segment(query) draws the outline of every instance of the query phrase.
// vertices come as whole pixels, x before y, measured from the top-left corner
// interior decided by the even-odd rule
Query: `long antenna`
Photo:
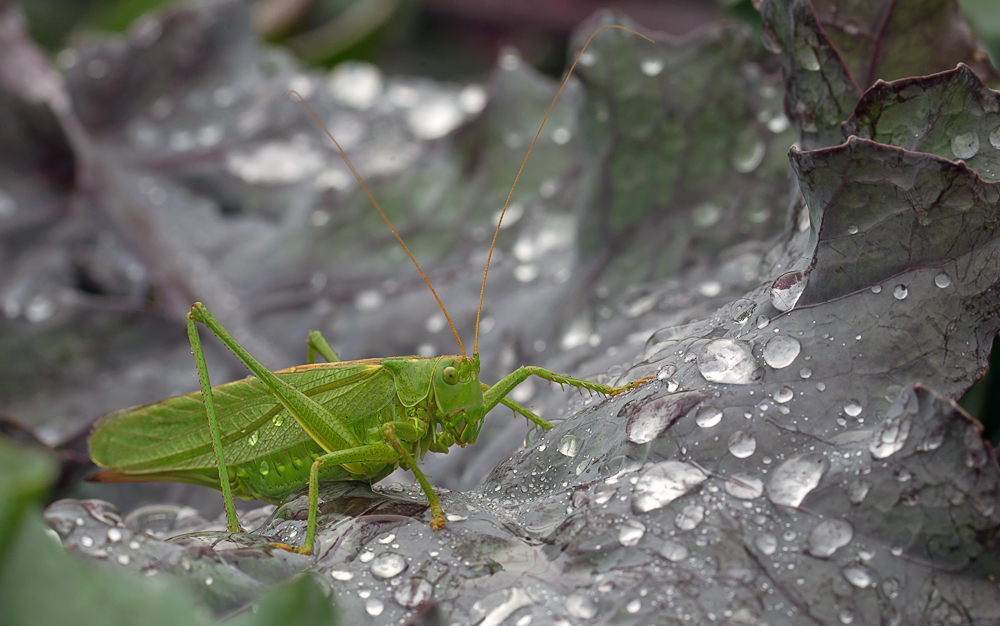
[[[457,331],[444,305],[426,275],[405,243],[394,227],[389,219],[374,197],[340,145],[318,116],[301,95],[294,91],[289,91],[284,96],[293,98],[304,108],[335,146],[352,173],[396,238],[399,242],[427,285],[445,316],[459,345],[463,359],[467,358],[464,347]]]
[[[549,115],[584,52],[596,35],[604,29],[611,28],[623,30],[636,35],[650,42],[655,43],[652,39],[632,29],[622,26],[609,24],[600,27],[591,35],[581,49],[562,82],[539,127],[530,145],[529,149],[519,170],[500,215],[494,236],[492,240],[481,287],[477,312],[475,332],[474,354],[478,354],[478,340],[481,312],[486,280],[492,255],[503,218],[510,202],[520,176]]]

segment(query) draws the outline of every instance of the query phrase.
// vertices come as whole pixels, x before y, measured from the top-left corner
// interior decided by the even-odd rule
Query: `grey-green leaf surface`
[[[248,607],[265,590],[306,568],[318,575],[349,623],[401,623],[423,619],[485,624],[567,623],[990,624],[1000,620],[997,590],[998,464],[979,427],[953,403],[982,375],[997,328],[996,185],[988,172],[991,93],[957,73],[874,87],[859,106],[850,53],[828,40],[808,3],[763,3],[765,26],[784,50],[783,59],[740,56],[753,46],[739,27],[722,27],[658,48],[631,36],[596,40],[595,57],[547,127],[501,236],[486,296],[483,345],[485,381],[525,363],[621,383],[652,375],[656,381],[609,401],[527,384],[514,397],[559,422],[551,432],[523,435],[505,411],[490,416],[477,445],[426,459],[449,520],[444,531],[431,532],[423,494],[390,478],[381,484],[331,483],[322,488],[318,554],[312,559],[267,548],[266,540],[301,542],[306,506],[304,497],[241,514],[247,534],[220,534],[225,522],[164,499],[142,507],[109,490],[85,494],[121,504],[82,499],[54,502],[45,515],[67,549],[111,568],[179,578],[217,615]],[[300,360],[306,331],[321,327],[344,358],[453,351],[434,303],[356,190],[296,111],[270,97],[293,85],[309,87],[322,117],[358,140],[350,151],[422,259],[467,337],[490,225],[555,86],[510,53],[502,55],[483,110],[435,141],[415,134],[429,118],[410,115],[425,99],[458,103],[462,89],[386,77],[357,65],[346,74],[384,81],[367,109],[279,54],[261,53],[245,31],[242,10],[224,3],[175,11],[157,20],[161,34],[81,46],[68,85],[87,124],[71,149],[99,164],[99,193],[70,192],[78,206],[96,206],[115,228],[75,261],[104,286],[140,273],[96,271],[134,261],[147,270],[138,284],[191,300],[223,282],[220,301],[250,340],[275,345],[274,368]],[[181,326],[135,309],[80,313],[70,298],[32,303],[58,282],[68,257],[50,254],[51,245],[18,266],[18,290],[2,292],[22,308],[3,331],[16,355],[33,364],[88,356],[103,376],[76,379],[54,365],[33,368],[70,383],[39,400],[28,393],[51,384],[17,373],[7,394],[17,414],[97,414],[190,391],[198,386]],[[175,42],[189,40],[221,54],[200,73],[188,65],[166,100],[144,64],[185,61]],[[944,137],[964,124],[976,127],[983,158],[959,160]],[[752,172],[741,172],[732,158],[745,137],[762,139],[765,155]],[[69,320],[88,329],[98,319],[96,338],[112,337],[114,356],[92,347],[90,335],[66,346]],[[207,341],[214,381],[246,374]],[[723,199],[751,197],[769,213],[759,226]],[[926,141],[907,144],[890,116],[904,112]],[[791,129],[802,134],[792,160],[793,189],[782,186]],[[132,318],[160,333],[140,347],[123,321]],[[636,197],[619,229],[611,198]],[[840,126],[853,113],[859,131],[845,144]],[[599,15],[573,39],[589,36],[594,24],[622,18]]]

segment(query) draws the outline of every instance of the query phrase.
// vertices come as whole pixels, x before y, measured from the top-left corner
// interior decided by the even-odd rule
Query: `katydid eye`
[[[449,366],[444,368],[442,375],[445,382],[451,385],[457,384],[458,380],[458,373],[455,367]]]

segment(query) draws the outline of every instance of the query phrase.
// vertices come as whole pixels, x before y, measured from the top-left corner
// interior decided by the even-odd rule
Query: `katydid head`
[[[479,378],[480,364],[478,353],[472,359],[455,356],[443,356],[439,358],[432,377],[432,382],[434,397],[439,413],[438,419],[443,429],[438,442],[447,447],[454,443],[464,446],[475,442],[484,419],[483,392]]]

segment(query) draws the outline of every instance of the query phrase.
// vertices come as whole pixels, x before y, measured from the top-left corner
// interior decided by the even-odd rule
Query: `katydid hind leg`
[[[196,324],[192,314],[187,315],[187,329],[193,353],[195,357],[210,431],[213,448],[216,460],[227,519],[227,531],[232,532],[241,532],[235,508],[234,498],[232,493],[228,475],[228,469],[224,459],[220,433],[214,403],[214,399],[205,358]]]
[[[361,441],[344,423],[323,406],[279,378],[251,355],[237,342],[202,303],[194,303],[191,314],[194,320],[202,323],[237,356],[252,373],[259,379],[311,437],[322,447],[328,451],[351,449],[361,445]]]
[[[318,354],[324,358],[327,362],[332,363],[340,362],[339,357],[325,338],[320,331],[311,331],[307,339],[308,353],[307,363],[312,364],[316,362],[316,355]]]

